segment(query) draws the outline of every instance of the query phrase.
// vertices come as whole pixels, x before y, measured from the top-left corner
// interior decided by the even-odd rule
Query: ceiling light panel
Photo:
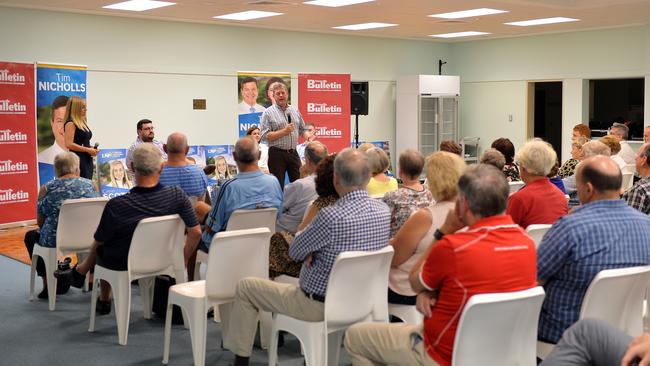
[[[350,25],[341,26],[333,27],[334,29],[353,30],[360,30],[371,29],[389,27],[397,26],[399,24],[384,23],[376,22],[373,22],[369,23],[365,23]]]
[[[253,10],[251,11],[247,11],[216,16],[212,17],[216,19],[233,20],[238,20],[242,21],[262,18],[283,15],[283,13],[260,11]]]
[[[332,7],[339,7],[364,3],[375,1],[376,0],[313,0],[311,1],[305,1],[304,4],[321,6]]]
[[[579,19],[570,18],[562,17],[553,17],[551,18],[535,19],[531,20],[503,23],[507,25],[520,26],[531,26],[561,23],[579,21]]]
[[[173,5],[177,4],[173,2],[158,1],[152,0],[130,0],[132,1],[127,1],[109,5],[103,7],[103,8],[116,10],[137,11],[143,11],[155,9]]]
[[[456,19],[472,17],[476,17],[497,14],[506,13],[509,11],[487,8],[477,8],[479,9],[474,9],[454,12],[438,14],[429,15],[429,17],[441,18],[448,19]]]
[[[464,31],[466,32],[462,32],[450,33],[442,34],[430,35],[431,37],[444,38],[449,38],[466,37],[484,35],[491,34],[486,32],[470,31]]]

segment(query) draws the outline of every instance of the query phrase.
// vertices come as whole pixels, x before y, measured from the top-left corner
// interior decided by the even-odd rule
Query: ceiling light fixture
[[[551,24],[558,23],[570,22],[579,21],[579,19],[570,18],[562,17],[554,17],[550,18],[545,18],[522,21],[503,23],[507,25],[520,26],[531,26]]]
[[[375,1],[376,0],[312,0],[303,2],[304,4],[321,6],[330,7],[339,7],[364,3]]]
[[[137,11],[143,11],[155,9],[173,5],[177,4],[173,2],[158,1],[152,0],[131,0],[104,6],[103,8],[116,10]]]
[[[398,24],[385,23],[375,22],[371,22],[369,23],[365,23],[350,25],[341,26],[333,27],[334,29],[353,30],[360,30],[371,29],[389,27],[397,26]]]
[[[430,35],[431,37],[444,38],[449,38],[466,37],[484,35],[490,34],[492,33],[473,31],[464,31],[466,32],[462,32],[450,33],[442,34]]]
[[[450,19],[456,19],[472,17],[476,17],[497,14],[506,13],[509,11],[487,8],[480,8],[474,9],[461,11],[438,14],[429,15],[429,17],[441,18]]]
[[[251,10],[252,11],[247,11],[216,16],[212,17],[216,19],[233,20],[240,20],[240,21],[256,19],[275,16],[283,15],[283,13],[272,12]]]

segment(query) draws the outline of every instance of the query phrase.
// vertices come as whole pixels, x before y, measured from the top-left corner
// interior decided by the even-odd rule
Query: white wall
[[[451,46],[452,56],[450,66],[451,72],[461,75],[461,105],[460,124],[461,136],[481,136],[483,149],[489,146],[494,137],[509,137],[517,148],[526,140],[526,81],[563,80],[563,161],[569,157],[571,129],[575,124],[585,120],[588,115],[584,83],[589,79],[644,77],[650,74],[650,25],[625,28],[480,41],[457,43]],[[650,105],[646,103],[645,119],[646,124],[650,123]],[[513,123],[508,122],[505,116],[513,113]],[[646,102],[650,92],[646,87]]]
[[[442,43],[265,30],[241,27],[143,20],[138,19],[27,10],[0,7],[0,34],[14,36],[4,37],[0,53],[0,61],[32,61],[84,64],[88,66],[88,117],[96,139],[105,147],[126,147],[135,139],[135,123],[142,118],[154,119],[158,139],[177,129],[187,133],[191,144],[217,144],[234,143],[237,136],[237,70],[292,72],[294,79],[299,72],[350,73],[353,80],[370,80],[370,116],[360,118],[361,140],[389,140],[394,147],[395,121],[395,81],[398,75],[432,73],[439,58],[448,59],[450,46]],[[192,98],[207,98],[207,110],[193,112],[192,108]],[[296,105],[297,88],[293,88],[293,100]]]

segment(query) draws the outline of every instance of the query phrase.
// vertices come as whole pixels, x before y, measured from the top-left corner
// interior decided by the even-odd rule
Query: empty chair
[[[107,281],[111,285],[117,325],[119,344],[126,345],[128,334],[131,298],[131,282],[135,280],[139,281],[145,319],[150,319],[152,307],[154,276],[164,274],[175,277],[177,283],[185,282],[183,249],[185,225],[178,215],[168,215],[166,216],[147,218],[140,221],[135,229],[129,250],[128,259],[128,269],[124,271],[111,270],[98,264],[95,266],[93,294],[92,299],[89,332],[93,332],[95,327],[95,310],[99,288],[99,279]]]
[[[56,238],[56,248],[47,248],[35,244],[32,259],[30,282],[30,299],[34,299],[34,285],[37,257],[42,257],[45,264],[48,293],[49,311],[55,310],[57,280],[54,276],[54,272],[57,268],[57,258],[73,253],[81,254],[89,251],[94,240],[93,236],[97,227],[108,198],[99,197],[95,198],[69,199],[64,201],[60,207]]]
[[[455,337],[452,361],[452,366],[471,366],[475,365],[494,366],[514,365],[531,366],[536,365],[536,355],[535,348],[537,336],[538,317],[545,294],[543,288],[538,286],[530,289],[516,292],[480,294],[472,296],[464,307],[458,326]]]
[[[277,352],[278,332],[282,330],[292,333],[299,339],[305,354],[307,366],[338,364],[342,336],[348,327],[356,322],[375,320],[385,321],[387,317],[386,296],[388,277],[388,267],[385,263],[390,263],[394,251],[390,245],[378,251],[370,252],[344,252],[339,255],[330,272],[324,306],[324,320],[320,322],[311,322],[299,320],[282,314],[273,314],[273,322],[271,338],[269,349],[269,365],[277,365]],[[376,300],[383,296],[383,304],[378,304]]]
[[[622,191],[626,191],[627,190],[633,186],[633,172],[623,172],[622,175],[622,183],[621,187]]]
[[[205,365],[206,335],[207,324],[206,313],[212,307],[234,301],[236,286],[239,280],[246,277],[268,278],[269,248],[271,232],[267,227],[243,230],[236,230],[217,233],[212,239],[207,272],[206,280],[178,284],[171,287],[169,291],[165,329],[163,364],[168,364],[170,346],[172,305],[179,305],[187,315],[191,339],[194,365]]]
[[[526,229],[527,233],[532,237],[535,243],[535,247],[537,248],[542,240],[542,239],[546,232],[550,229],[552,225],[550,224],[532,224],[534,225],[529,225]]]
[[[514,193],[520,190],[525,184],[523,181],[512,181],[514,182],[509,182],[510,192],[510,194]]]

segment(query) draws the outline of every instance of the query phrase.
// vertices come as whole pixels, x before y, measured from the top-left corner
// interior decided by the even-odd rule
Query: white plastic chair
[[[416,306],[412,305],[393,304],[389,303],[388,308],[389,315],[395,316],[402,320],[404,323],[415,324],[421,324],[423,321],[423,316],[416,308]]]
[[[553,226],[550,224],[531,224],[533,225],[529,225],[526,229],[527,233],[532,237],[535,243],[535,247],[537,248],[541,242],[545,233]]]
[[[633,162],[633,164],[626,164],[626,166],[622,169],[622,173],[630,173],[634,174],[635,171],[636,173],[636,166]]]
[[[514,365],[531,366],[536,365],[536,354],[535,349],[539,315],[545,294],[543,288],[539,286],[530,289],[516,292],[480,294],[472,296],[464,307],[458,326],[455,337],[452,361],[452,366],[464,366],[473,365],[495,366]]]
[[[262,209],[242,210],[236,210],[231,214],[225,231],[238,230],[242,230],[263,227],[269,228],[272,235],[276,230],[277,208],[266,208]],[[196,262],[194,274],[194,279],[200,279],[200,263],[207,263],[209,257],[207,253],[199,249],[197,252]]]
[[[633,186],[633,177],[634,173],[632,172],[625,172],[623,173],[622,174],[622,183],[621,187],[622,191],[625,191],[629,189]]]
[[[163,274],[173,276],[178,284],[185,282],[183,249],[185,225],[178,215],[168,215],[166,216],[147,218],[140,221],[135,229],[128,254],[128,269],[124,271],[117,271],[108,269],[100,265],[95,266],[93,294],[91,303],[89,332],[94,332],[95,324],[95,310],[99,289],[99,279],[107,281],[111,285],[118,333],[118,340],[120,345],[127,345],[131,299],[131,284],[132,280],[138,280],[143,303],[144,319],[151,319],[154,276]]]
[[[270,346],[268,351],[269,357],[269,365],[275,366],[277,362],[277,353],[278,333],[282,330],[292,333],[299,339],[304,352],[307,366],[318,366],[338,363],[341,341],[344,331],[351,325],[358,322],[374,320],[383,317],[382,322],[387,318],[387,312],[382,315],[381,310],[386,310],[386,305],[379,304],[375,301],[383,295],[383,303],[387,304],[386,296],[388,277],[388,268],[385,263],[390,263],[394,252],[390,245],[380,250],[372,252],[345,252],[340,254],[334,264],[328,281],[327,292],[324,307],[324,320],[320,322],[311,322],[299,320],[283,314],[273,314],[273,322]],[[383,280],[373,280],[379,277]]]
[[[510,194],[514,193],[520,190],[525,184],[523,181],[511,181],[513,182],[509,182]]]
[[[234,301],[236,286],[239,280],[248,277],[268,278],[269,248],[271,233],[267,227],[243,230],[236,230],[217,233],[213,238],[211,243],[206,280],[189,282],[175,285],[170,288],[169,293],[165,326],[163,364],[168,364],[170,350],[172,305],[178,305],[186,313],[191,337],[194,365],[201,366],[205,364],[207,322],[206,317],[207,311],[212,307]]]
[[[60,207],[56,238],[56,248],[47,248],[36,244],[33,250],[30,280],[30,301],[34,299],[34,292],[36,272],[37,257],[41,257],[44,261],[46,272],[46,280],[48,291],[48,306],[50,311],[55,310],[57,280],[54,276],[54,272],[57,268],[57,258],[72,253],[87,253],[90,249],[94,240],[94,234],[96,230],[108,198],[99,197],[95,198],[69,199],[64,201]]]

